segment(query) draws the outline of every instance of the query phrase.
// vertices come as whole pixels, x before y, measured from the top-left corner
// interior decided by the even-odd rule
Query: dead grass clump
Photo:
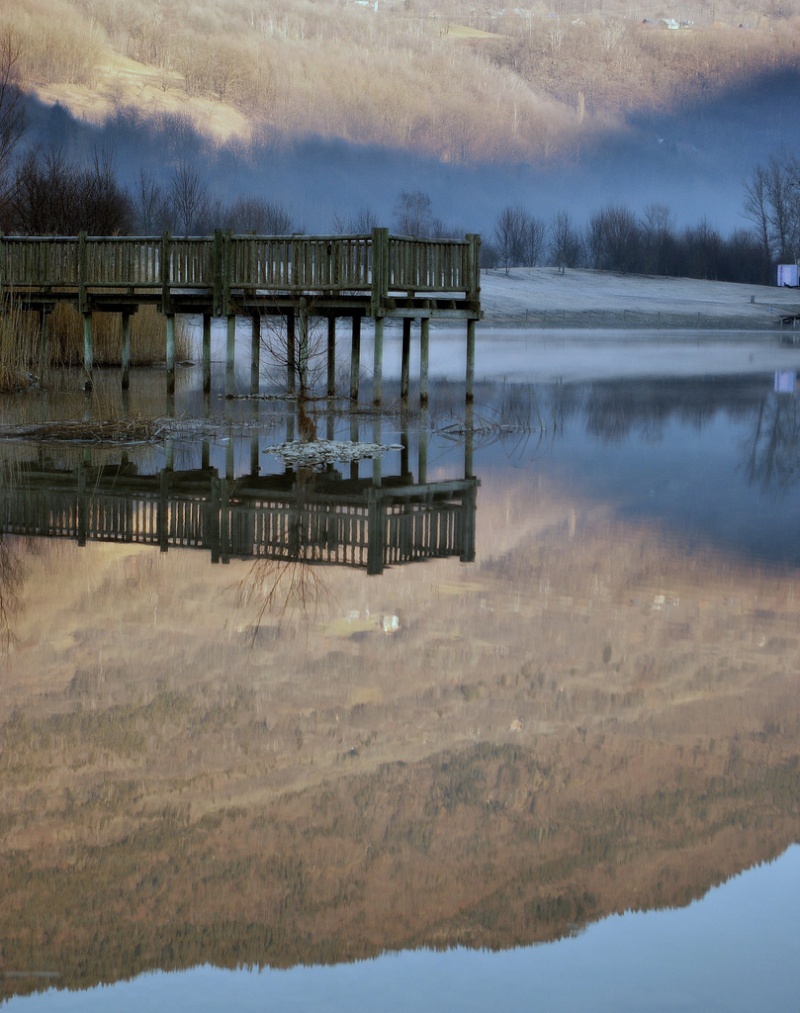
[[[0,433],[0,440],[16,440],[27,441],[129,445],[155,442],[165,436],[170,425],[169,420],[134,418],[128,419],[85,420],[60,420],[6,427]]]

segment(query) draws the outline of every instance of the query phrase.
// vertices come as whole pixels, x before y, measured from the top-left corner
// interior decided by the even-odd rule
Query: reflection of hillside
[[[448,560],[390,571],[376,584],[344,569],[331,571],[331,597],[321,615],[271,629],[253,643],[231,626],[230,582],[240,571],[205,567],[200,553],[154,557],[125,547],[71,549],[31,562],[31,607],[7,676],[2,732],[3,815],[0,830],[4,970],[58,970],[63,986],[124,977],[149,967],[342,960],[422,944],[502,947],[555,937],[609,911],[685,903],[737,870],[776,854],[796,838],[800,792],[797,609],[792,575],[738,566],[709,552],[691,556],[645,527],[623,526],[548,495],[542,483],[526,505],[527,527],[508,517],[508,488],[487,489],[479,516],[483,563],[468,569]],[[71,594],[46,644],[35,637],[35,609],[56,580]],[[351,625],[352,602],[401,616],[395,635]],[[69,589],[77,558],[96,553],[91,599],[81,578]],[[41,981],[5,980],[5,988],[41,987]]]

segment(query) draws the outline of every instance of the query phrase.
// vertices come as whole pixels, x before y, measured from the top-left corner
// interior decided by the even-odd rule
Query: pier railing
[[[469,235],[462,240],[434,240],[392,236],[387,229],[374,229],[371,234],[348,236],[249,236],[218,232],[208,237],[92,237],[84,234],[74,237],[0,237],[0,294],[32,297],[76,298],[81,309],[87,311],[92,295],[114,290],[159,299],[167,309],[174,294],[194,294],[208,299],[216,316],[235,312],[235,300],[240,293],[349,295],[369,299],[371,313],[378,316],[392,296],[451,296],[466,301],[468,308],[479,305],[479,236]]]

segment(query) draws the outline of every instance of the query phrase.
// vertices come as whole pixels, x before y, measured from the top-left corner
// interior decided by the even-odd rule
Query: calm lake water
[[[135,372],[129,400],[117,405],[114,374],[102,375],[94,401],[68,388],[3,402],[3,423],[126,412],[179,419],[168,440],[145,448],[65,447],[31,441],[4,443],[0,616],[6,656],[0,713],[0,1005],[11,1010],[644,1010],[797,1010],[800,997],[797,903],[800,898],[800,537],[800,419],[790,351],[758,345],[758,370],[632,376],[633,345],[590,379],[545,382],[514,367],[535,352],[526,342],[479,372],[474,410],[465,412],[460,367],[436,366],[429,410],[401,411],[389,369],[385,413],[312,403],[303,419],[292,402],[203,399],[194,369],[181,373],[174,404],[163,395],[163,374]],[[272,449],[310,425],[321,439],[373,441],[388,448],[380,458],[293,474]]]

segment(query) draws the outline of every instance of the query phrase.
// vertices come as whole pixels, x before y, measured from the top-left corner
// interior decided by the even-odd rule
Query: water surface
[[[428,412],[394,405],[380,416],[314,404],[311,415],[319,436],[393,444],[378,463],[340,464],[318,479],[290,475],[268,449],[299,430],[294,403],[203,401],[188,370],[171,406],[158,378],[136,375],[127,410],[207,421],[160,446],[136,450],[5,445],[4,523],[25,532],[3,538],[3,620],[9,649],[1,704],[0,987],[10,1009],[141,1008],[410,1009],[791,1009],[797,995],[798,789],[797,430],[794,385],[767,369],[749,373],[547,382],[483,378],[469,414],[457,376],[436,379]],[[81,485],[94,510],[108,487],[174,491],[188,474],[242,503],[289,489],[294,520],[325,501],[325,537],[280,557],[264,541],[256,555],[155,544],[30,535],[47,529],[39,490]],[[398,552],[375,577],[362,565],[331,565],[334,514],[393,488]],[[66,390],[24,403],[31,417],[100,410]],[[142,504],[119,510],[131,533]],[[475,514],[460,485],[477,480]],[[448,523],[461,540],[432,537]],[[5,418],[20,417],[18,402],[3,406]]]

